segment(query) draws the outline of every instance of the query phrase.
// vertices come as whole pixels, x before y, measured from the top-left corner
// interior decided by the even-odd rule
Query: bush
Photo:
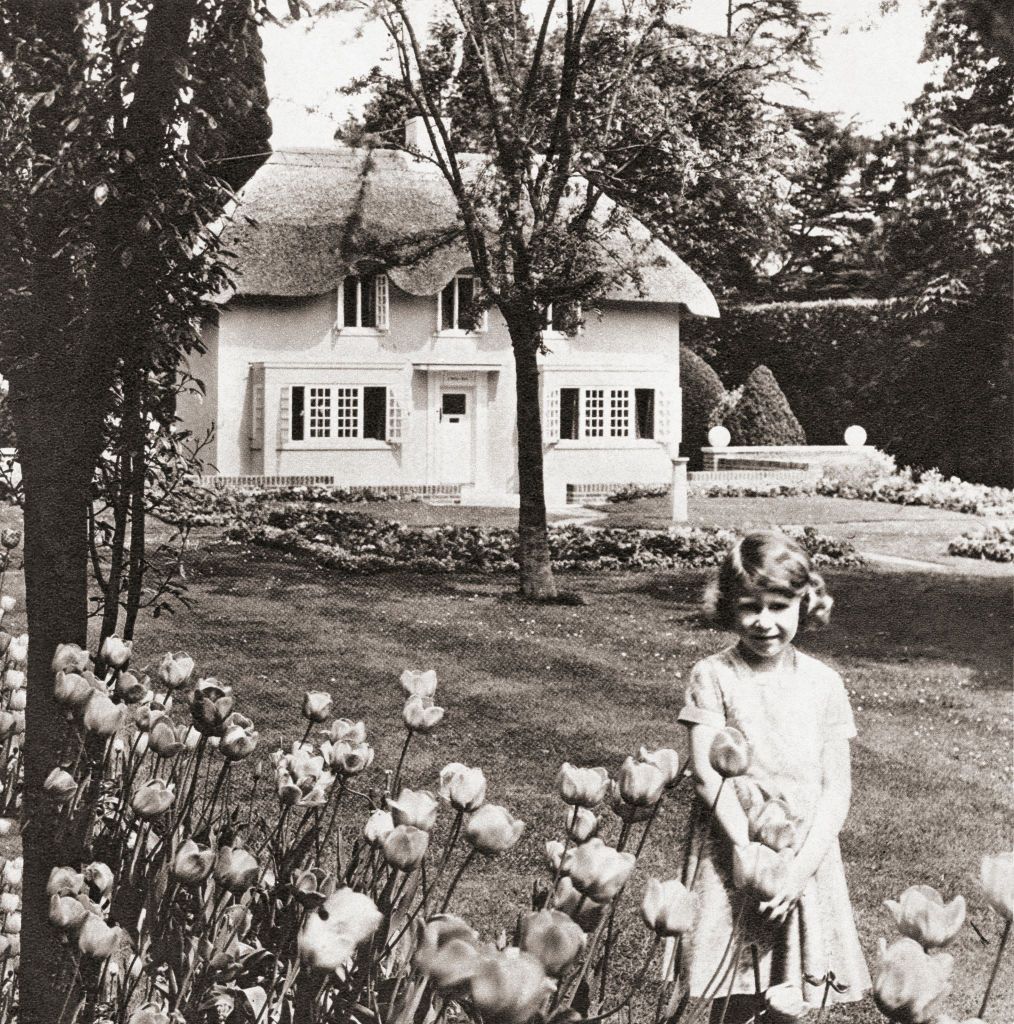
[[[707,444],[707,433],[712,425],[711,416],[714,409],[720,404],[726,393],[721,381],[717,374],[706,361],[684,346],[680,352],[680,381],[682,392],[682,434],[681,451],[690,458],[689,468],[695,470],[700,468],[702,462],[701,447]]]
[[[723,424],[730,431],[732,445],[806,445],[806,436],[771,371],[762,365],[756,368],[745,381],[742,396]]]
[[[993,525],[982,531],[968,531],[959,538],[950,542],[948,546],[948,553],[952,555],[1007,563],[1014,562],[1014,527],[1007,525]]]
[[[648,485],[629,483],[607,496],[607,502],[616,503],[628,502],[643,498],[666,497],[670,492],[670,486],[666,484],[658,485]]]

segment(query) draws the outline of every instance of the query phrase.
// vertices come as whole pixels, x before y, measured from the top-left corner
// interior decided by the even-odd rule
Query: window
[[[474,277],[468,274],[457,274],[438,294],[438,331],[449,331],[454,330],[475,332],[485,330],[487,325],[486,312],[478,307],[479,292]]]
[[[383,274],[371,274],[369,275],[348,275],[342,280],[339,290],[338,319],[337,327],[342,328],[361,328],[386,329],[388,325],[388,298],[387,277]]]
[[[566,304],[560,307],[559,313],[554,312],[554,303],[549,303],[545,311],[545,331],[555,333],[577,334],[580,330],[581,318],[581,304]]]
[[[559,418],[559,437],[563,440],[591,439],[604,437],[650,439],[655,438],[655,389],[629,388],[561,388],[559,394],[560,401]]]
[[[289,439],[293,441],[338,438],[388,439],[387,423],[392,404],[389,400],[387,388],[370,386],[301,386],[291,387]]]

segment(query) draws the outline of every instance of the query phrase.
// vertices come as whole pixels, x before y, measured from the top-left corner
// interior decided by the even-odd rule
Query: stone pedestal
[[[688,478],[687,471],[688,457],[672,457],[672,481],[671,485],[672,507],[672,522],[681,523],[688,521]]]

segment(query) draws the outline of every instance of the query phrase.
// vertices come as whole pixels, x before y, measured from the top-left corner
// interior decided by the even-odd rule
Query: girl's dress
[[[819,1003],[825,994],[822,980],[831,970],[843,992],[830,991],[828,1002],[858,1001],[872,985],[855,926],[837,837],[788,918],[775,925],[759,914],[757,899],[734,890],[730,842],[717,820],[708,820],[708,809],[697,799],[685,879],[700,896],[695,927],[684,938],[681,975],[692,996],[754,993],[784,982],[799,986],[808,1002]],[[853,739],[857,731],[841,676],[819,661],[789,647],[782,667],[772,673],[755,670],[733,647],[700,661],[691,672],[679,721],[719,728],[732,725],[745,735],[751,747],[751,765],[746,775],[729,780],[746,811],[772,797],[784,798],[797,822],[800,843],[811,825],[822,791],[822,753],[825,740]],[[729,969],[737,943],[730,943],[735,918],[741,913],[743,942],[731,987]],[[724,974],[724,983],[715,991],[715,981]]]

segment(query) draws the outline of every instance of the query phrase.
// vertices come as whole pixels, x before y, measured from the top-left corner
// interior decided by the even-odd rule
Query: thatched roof
[[[333,289],[338,279],[364,257],[382,262],[395,286],[415,295],[435,295],[456,272],[471,265],[452,194],[437,169],[398,150],[337,148],[325,150],[276,151],[243,190],[239,207],[224,232],[224,246],[234,254],[236,295],[294,297],[323,294]],[[667,247],[649,237],[645,227],[633,220],[608,238],[608,252],[621,266],[628,265],[636,250],[640,267],[640,286],[628,278],[611,289],[605,298],[660,303],[681,303],[700,316],[718,317],[716,301],[703,281]],[[485,160],[477,156],[458,157],[476,174]]]

